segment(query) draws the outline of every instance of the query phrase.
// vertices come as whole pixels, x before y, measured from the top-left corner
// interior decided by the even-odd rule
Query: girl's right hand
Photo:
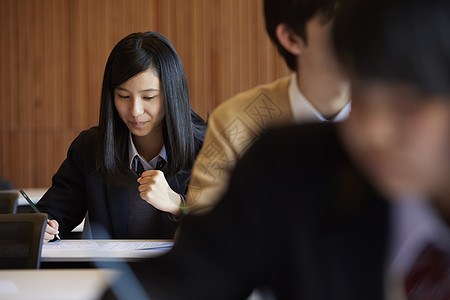
[[[43,239],[44,244],[54,239],[56,234],[59,234],[59,225],[57,221],[55,220],[48,220],[48,223],[46,227]]]

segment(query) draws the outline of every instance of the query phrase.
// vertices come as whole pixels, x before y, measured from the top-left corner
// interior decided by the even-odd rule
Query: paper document
[[[99,249],[99,246],[97,242],[89,240],[81,240],[77,241],[57,240],[59,241],[51,242],[47,243],[42,246],[42,249],[51,250],[95,250]]]
[[[121,251],[144,250],[148,250],[166,248],[170,248],[173,246],[173,242],[169,241],[121,241],[102,241],[102,242],[90,240],[61,240],[59,241],[51,242],[43,245],[42,249],[45,251],[54,250],[62,251],[65,250],[79,250],[114,251]]]
[[[101,250],[104,251],[110,251],[121,250],[119,251],[128,250],[147,250],[161,248],[168,248],[172,247],[173,243],[174,242],[110,242],[101,246]]]

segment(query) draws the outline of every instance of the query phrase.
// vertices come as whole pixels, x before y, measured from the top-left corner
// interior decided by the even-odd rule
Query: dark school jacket
[[[88,210],[89,214],[89,221],[92,226],[92,238],[127,238],[127,217],[129,194],[138,188],[137,177],[130,178],[128,185],[122,186],[111,184],[104,184],[97,170],[95,161],[98,138],[98,127],[94,127],[80,133],[70,146],[66,158],[52,179],[52,185],[42,198],[37,204],[39,209],[49,214],[49,218],[55,218],[60,225],[60,232],[61,238],[75,228],[83,220]],[[148,238],[172,238],[177,225],[168,214],[153,208],[149,217],[155,219],[154,229]],[[167,179],[170,186],[174,191],[180,194],[186,195],[191,172],[191,168],[182,171]],[[197,154],[201,146],[200,142],[196,146]]]

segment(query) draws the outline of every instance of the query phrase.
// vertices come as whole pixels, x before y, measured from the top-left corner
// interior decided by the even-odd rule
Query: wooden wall
[[[80,131],[97,124],[99,108],[101,83],[105,64],[112,47],[127,34],[137,31],[158,31],[167,37],[178,51],[185,68],[191,93],[192,107],[204,117],[222,102],[236,93],[288,74],[288,70],[265,32],[261,0],[0,0],[0,178],[6,178],[18,187],[48,187],[51,183],[51,178],[65,157],[68,146]]]

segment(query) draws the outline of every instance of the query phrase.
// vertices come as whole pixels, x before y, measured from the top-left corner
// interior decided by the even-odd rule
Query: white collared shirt
[[[392,225],[391,235],[386,278],[386,287],[387,299],[406,299],[403,289],[403,279],[415,262],[418,257],[424,249],[430,243],[437,247],[450,252],[450,227],[449,229],[429,201],[420,197],[410,197],[407,199],[397,199],[392,202],[392,208],[390,218],[390,222]]]
[[[129,156],[129,166],[133,171],[133,160],[136,155],[139,159],[145,171],[146,170],[154,170],[156,169],[156,165],[158,162],[160,157],[161,158],[167,163],[167,157],[166,150],[164,144],[158,155],[151,160],[150,161],[146,161],[146,159],[141,156],[137,151],[135,145],[134,145],[131,133],[129,133],[129,140],[128,144]]]
[[[288,94],[291,108],[293,116],[294,122],[322,122],[329,121],[322,116],[317,110],[305,97],[301,92],[298,86],[297,81],[297,74],[293,73],[291,77],[288,90]],[[350,113],[351,107],[351,102],[350,100],[332,120],[333,122],[337,122],[342,121],[348,117]]]

